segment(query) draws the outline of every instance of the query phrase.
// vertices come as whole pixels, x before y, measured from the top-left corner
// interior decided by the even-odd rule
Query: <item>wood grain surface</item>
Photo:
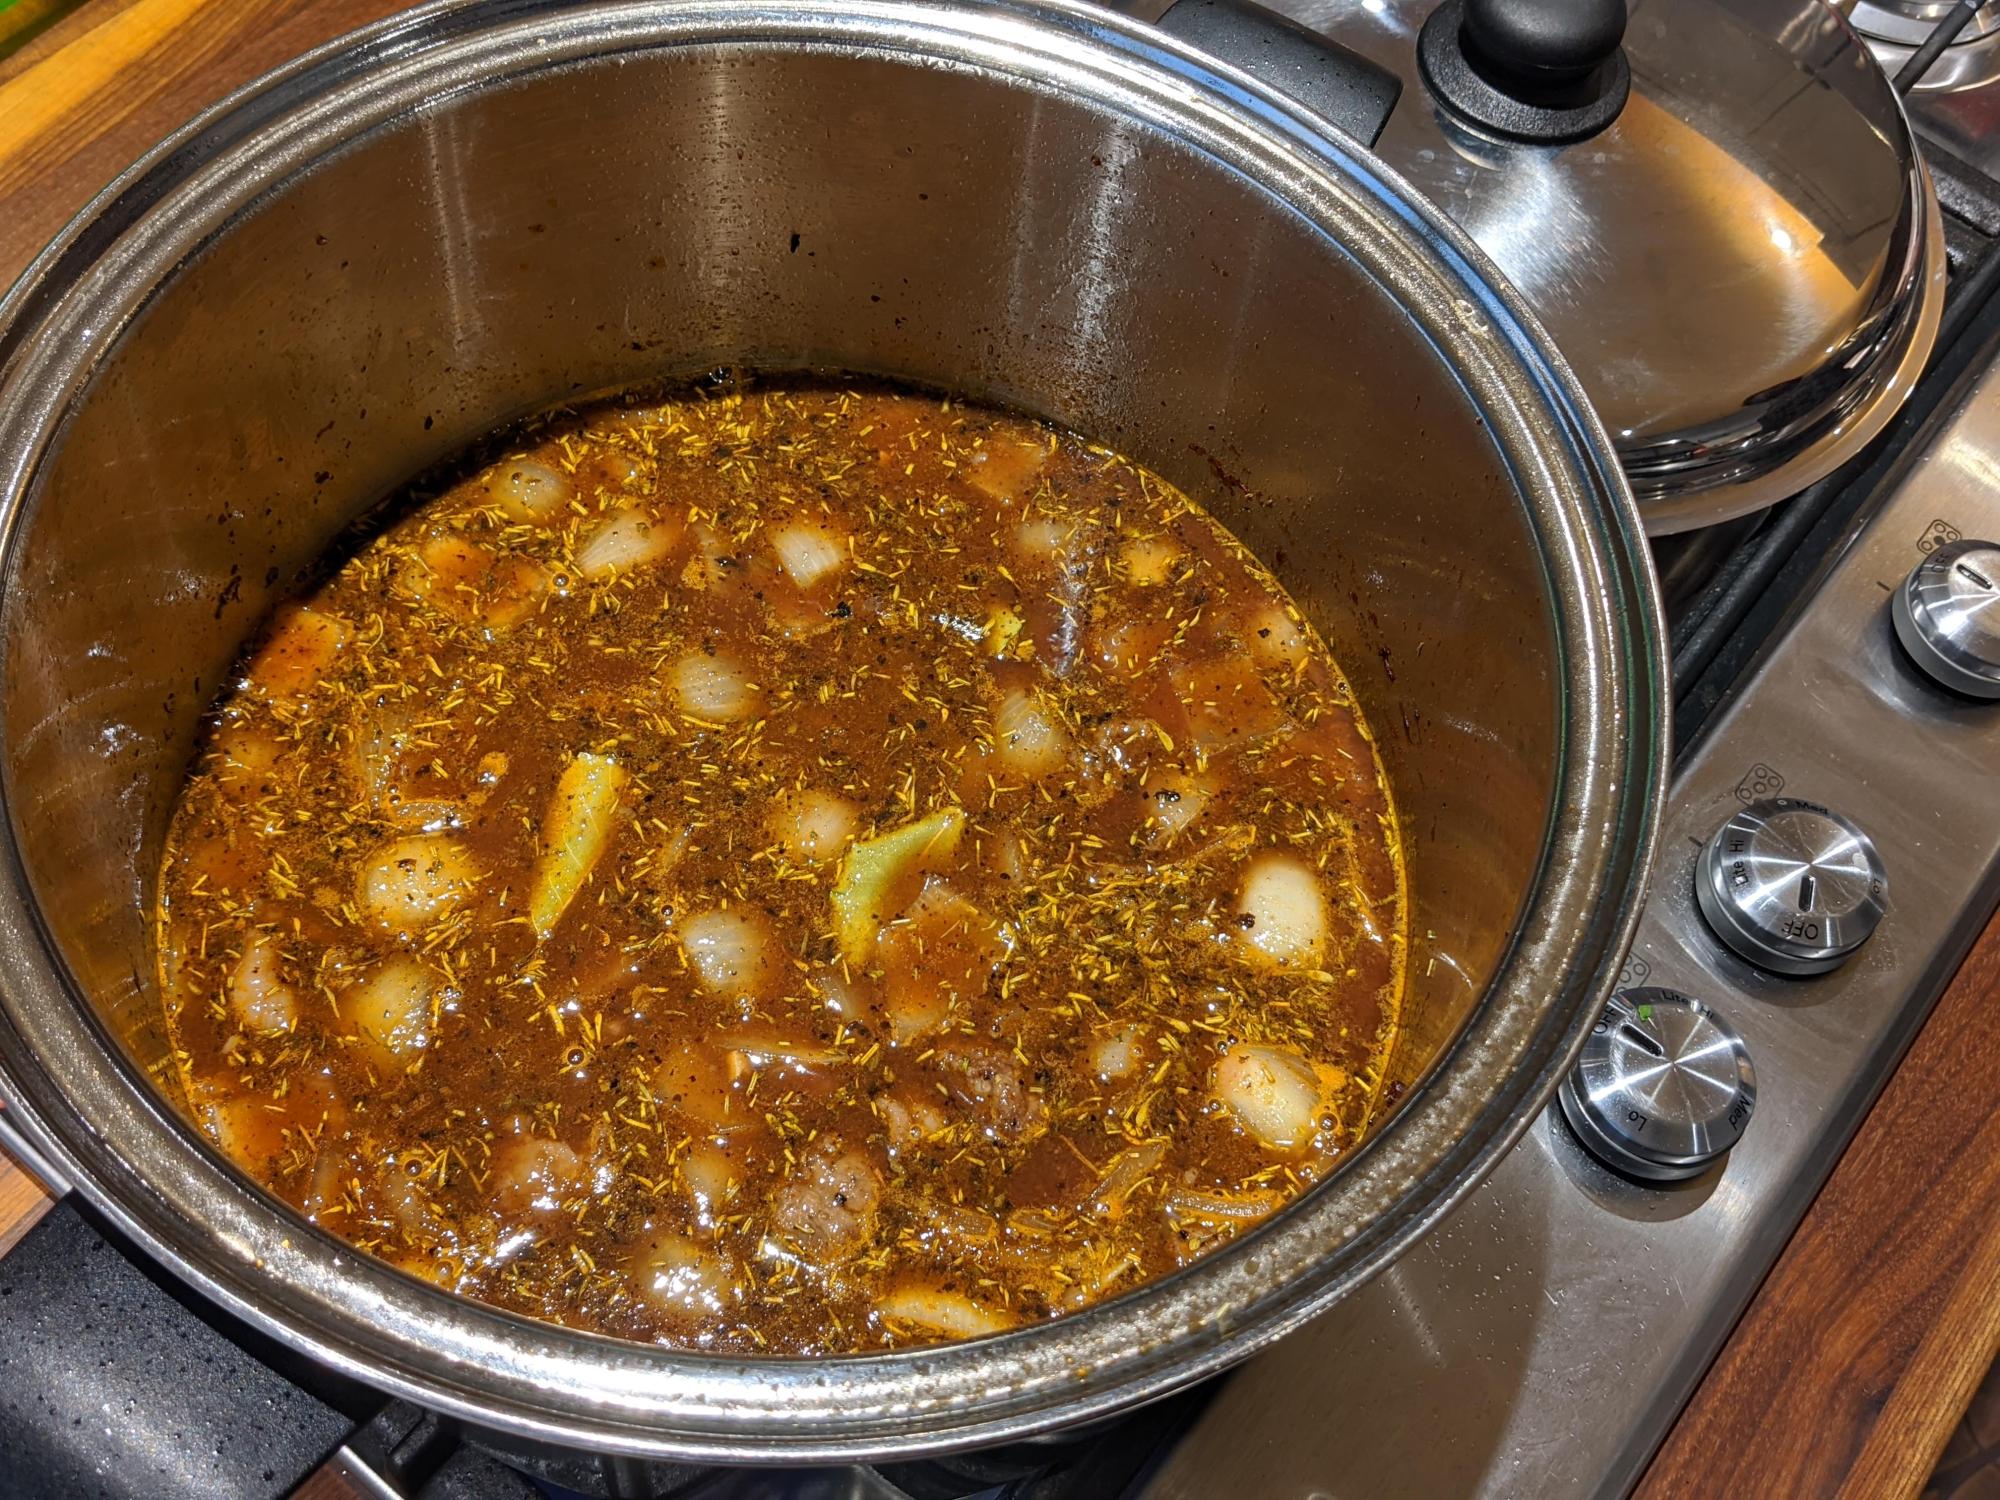
[[[1963,966],[1649,1469],[1639,1500],[1719,1495],[1876,1499],[1919,1494],[1960,1414],[2000,1349],[2000,967],[2000,918],[1994,919]]]
[[[88,0],[0,62],[0,283],[8,283],[89,198],[167,132],[262,72],[349,30],[404,8],[387,0]]]
[[[42,1216],[52,1202],[37,1180],[27,1174],[4,1155],[0,1153],[0,1255],[7,1254]]]
[[[2000,921],[1985,934],[1652,1467],[1641,1492],[1648,1500],[1707,1495],[1915,1495],[2000,1338]],[[400,7],[385,0],[87,0],[0,59],[0,283],[8,282],[88,199],[163,134],[268,68]],[[24,1233],[48,1202],[24,1174],[0,1160],[0,1254]]]
[[[347,1467],[344,1452],[338,1452],[310,1474],[292,1491],[286,1500],[377,1500],[381,1491],[357,1477]]]

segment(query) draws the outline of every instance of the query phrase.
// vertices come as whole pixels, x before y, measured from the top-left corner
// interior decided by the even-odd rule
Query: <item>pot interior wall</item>
[[[1501,955],[1543,850],[1559,717],[1547,583],[1513,483],[1465,391],[1385,293],[1314,229],[1188,143],[1001,76],[814,50],[701,48],[628,53],[442,97],[284,181],[166,281],[75,402],[22,521],[4,602],[6,771],[15,833],[54,943],[143,1064],[163,1055],[145,911],[166,818],[202,713],[243,640],[347,524],[400,482],[503,420],[573,395],[724,364],[879,372],[1015,404],[1126,450],[1197,495],[1269,563],[1335,646],[1383,743],[1406,834],[1414,894],[1411,1023],[1397,1074],[1412,1078],[1466,1017]]]

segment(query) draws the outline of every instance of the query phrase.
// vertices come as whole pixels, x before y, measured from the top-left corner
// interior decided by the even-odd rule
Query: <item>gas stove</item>
[[[1967,370],[1849,518],[1829,525],[1799,602],[1756,649],[1741,681],[1702,715],[1709,673],[1679,684],[1690,713],[1649,906],[1614,1003],[1570,1085],[1489,1181],[1453,1218],[1370,1287],[1236,1375],[1169,1458],[1148,1494],[1206,1496],[1226,1471],[1249,1493],[1617,1495],[1634,1483],[2000,896],[2000,712],[1938,685],[1897,638],[1895,602],[1913,573],[1995,598],[1994,551],[1962,548],[2000,526],[2000,379],[1985,316]],[[1851,888],[1817,903],[1848,910],[1851,930],[1801,915],[1814,879]],[[1869,920],[1885,875],[1888,896],[1878,927]],[[1643,1179],[1700,1167],[1683,1181]]]
[[[704,1470],[555,1452],[525,1453],[310,1366],[172,1283],[72,1202],[59,1206],[0,1263],[0,1492],[149,1497],[343,1495],[450,1500],[554,1495],[1059,1500],[1074,1497],[1613,1495],[1632,1486],[2000,896],[2000,701],[2000,553],[1974,545],[2000,528],[2000,129],[2000,23],[1981,13],[1931,78],[1908,102],[1944,206],[1951,285],[1930,367],[1884,434],[1846,466],[1775,509],[1657,545],[1671,617],[1678,758],[1650,900],[1616,998],[1571,1080],[1484,1187],[1378,1280],[1229,1376],[1124,1418],[1000,1450],[865,1470]],[[1878,26],[1884,64],[1893,73],[1947,6],[1863,1],[1856,24]]]

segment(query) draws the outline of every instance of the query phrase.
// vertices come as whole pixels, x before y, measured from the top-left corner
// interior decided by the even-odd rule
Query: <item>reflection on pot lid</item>
[[[1896,97],[1864,46],[1823,0],[1634,0],[1628,18],[1615,0],[1282,0],[1285,13],[1399,73],[1406,88],[1375,149],[1479,243],[1533,306],[1595,400],[1655,534],[1717,522],[1780,500],[1833,470],[1877,433],[1905,398],[1933,344],[1943,293],[1943,246],[1935,202]]]

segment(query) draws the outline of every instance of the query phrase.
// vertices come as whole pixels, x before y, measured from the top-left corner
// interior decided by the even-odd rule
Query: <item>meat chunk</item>
[[[774,1226],[785,1242],[814,1264],[829,1265],[851,1257],[874,1239],[882,1185],[876,1169],[866,1153],[845,1147],[829,1137],[816,1143],[800,1163],[795,1176],[777,1193],[773,1215]]]
[[[999,1046],[969,1038],[953,1037],[939,1044],[929,1061],[954,1105],[994,1138],[1009,1140],[1021,1138],[1042,1125],[1048,1116],[1046,1102],[1030,1085],[1018,1060]]]
[[[896,1089],[875,1099],[873,1108],[887,1130],[891,1158],[908,1151],[946,1128],[948,1122],[935,1099],[899,1084]]]

